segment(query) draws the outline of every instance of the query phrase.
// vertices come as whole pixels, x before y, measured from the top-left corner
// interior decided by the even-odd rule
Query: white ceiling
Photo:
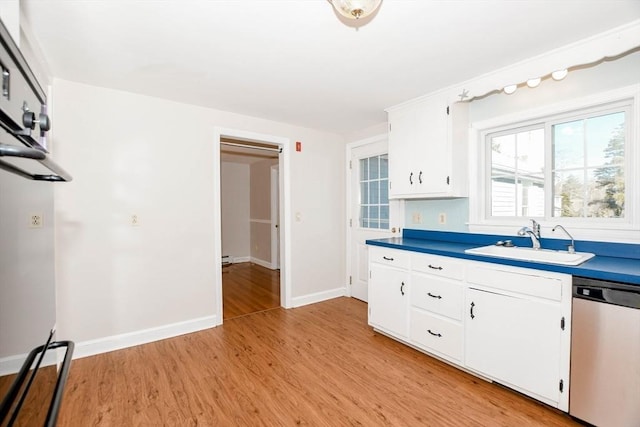
[[[45,56],[49,70],[55,77],[143,94],[344,134],[381,123],[386,120],[385,108],[576,41],[640,18],[640,0],[384,0],[376,16],[357,30],[340,20],[326,0],[21,0],[22,15]]]

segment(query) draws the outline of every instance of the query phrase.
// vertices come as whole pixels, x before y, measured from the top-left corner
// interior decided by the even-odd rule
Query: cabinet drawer
[[[408,269],[410,266],[410,252],[374,246],[369,247],[369,261],[399,268]]]
[[[461,320],[461,316],[463,300],[463,289],[461,284],[448,279],[416,273],[412,277],[411,301],[412,305],[432,312],[458,320]]]
[[[415,344],[428,350],[432,350],[459,361],[462,360],[463,336],[463,329],[460,323],[440,318],[418,309],[413,308],[411,311],[410,330],[410,338]]]
[[[463,280],[465,267],[464,262],[461,261],[454,258],[444,257],[433,255],[412,253],[412,266],[414,271],[420,271],[439,276],[446,277],[457,280]]]
[[[562,300],[562,279],[540,271],[524,269],[520,271],[511,271],[502,269],[498,266],[485,267],[479,266],[469,267],[467,281],[471,284],[476,284],[503,290],[524,294],[557,301]]]

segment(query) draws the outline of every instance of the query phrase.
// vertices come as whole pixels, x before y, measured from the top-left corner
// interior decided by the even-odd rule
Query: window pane
[[[380,219],[383,220],[389,220],[389,207],[388,205],[386,206],[380,206]]]
[[[516,145],[517,143],[516,155],[517,169],[521,175],[528,174],[534,174],[539,177],[543,177],[544,167],[544,129],[536,129],[531,131],[519,132],[516,136]]]
[[[369,216],[371,220],[378,220],[379,218],[379,207],[377,206],[370,206],[369,209]]]
[[[369,176],[369,160],[368,158],[366,159],[361,159],[360,162],[360,180],[363,181],[368,180]]]
[[[378,204],[380,199],[379,198],[379,181],[371,181],[369,184],[369,203],[372,204]]]
[[[520,216],[531,217],[544,217],[545,212],[544,211],[544,190],[542,182],[537,183],[532,181],[522,181],[522,208]]]
[[[553,126],[553,145],[554,169],[564,169],[580,167],[584,167],[584,135],[583,130],[584,124],[584,120],[580,120],[559,124]]]
[[[544,216],[544,128],[536,128],[527,130],[515,131],[511,134],[489,137],[491,152],[491,215],[500,217],[513,216],[519,217],[524,216]]]
[[[586,121],[587,162],[587,166],[600,166],[608,164],[612,162],[619,164],[623,163],[624,157],[624,112],[612,114],[592,118]]]
[[[514,134],[495,137],[491,141],[491,159],[492,167],[501,170],[508,170],[512,171],[515,170],[516,163],[515,140],[515,135]]]
[[[582,172],[560,172],[554,173],[553,217],[579,217],[583,216],[585,196],[584,176]]]
[[[388,178],[388,156],[386,155],[381,155],[380,158],[380,177],[381,179]]]
[[[515,178],[512,176],[511,180],[505,179],[492,179],[491,191],[492,193],[491,216],[516,216],[515,196],[516,192],[515,183]]]
[[[625,184],[623,167],[609,166],[590,170],[588,172],[588,195],[587,217],[606,218],[624,218],[624,213],[625,195],[624,190]]]
[[[373,157],[369,159],[369,178],[370,180],[379,179],[379,161],[378,157]]]
[[[362,182],[364,183],[361,183],[360,203],[364,205],[369,203],[369,184],[366,182]]]
[[[368,227],[368,207],[364,206],[361,206],[360,211],[360,223],[361,227]]]
[[[389,202],[388,197],[388,181],[389,180],[385,179],[380,181],[380,188],[379,186],[380,193],[380,204],[383,205],[388,205]]]

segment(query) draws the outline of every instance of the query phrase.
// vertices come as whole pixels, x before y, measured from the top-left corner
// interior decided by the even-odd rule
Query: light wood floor
[[[225,320],[248,314],[280,307],[280,270],[271,270],[253,263],[246,262],[234,264],[223,267],[222,281],[223,287],[223,319]]]
[[[352,425],[375,426],[567,426],[575,424],[569,417],[514,392],[471,376],[375,332],[367,324],[367,305],[355,299],[340,298],[291,310],[277,308],[228,320],[220,327],[140,346],[73,361],[59,419],[59,426],[270,426],[331,426]]]

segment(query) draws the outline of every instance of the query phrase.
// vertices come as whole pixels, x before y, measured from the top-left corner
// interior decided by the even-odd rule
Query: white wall
[[[0,18],[14,41],[20,47],[20,7],[19,0],[0,0]]]
[[[292,152],[290,163],[292,212],[300,212],[300,220],[291,226],[291,295],[295,300],[345,287],[344,200],[344,140],[339,136],[285,124],[61,80],[53,79],[53,111],[55,159],[73,175],[73,182],[56,187],[56,277],[58,296],[57,316],[60,334],[79,343],[189,321],[216,318],[215,302],[214,241],[221,237],[213,225],[213,212],[219,208],[214,199],[214,185],[220,178],[213,175],[214,131],[215,126],[279,136],[303,143],[303,152]],[[140,226],[130,225],[131,214],[139,214]]]
[[[250,202],[250,168],[248,164],[225,162],[221,162],[221,193],[222,253],[231,257],[232,262],[235,258],[248,258],[250,254],[250,226],[249,222]]]

